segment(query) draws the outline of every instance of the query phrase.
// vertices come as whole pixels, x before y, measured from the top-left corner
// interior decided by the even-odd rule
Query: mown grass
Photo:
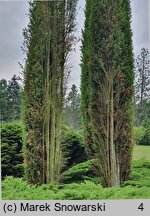
[[[150,146],[142,146],[136,145],[134,146],[133,155],[133,160],[140,160],[141,159],[150,160]]]
[[[60,183],[59,185],[53,184],[49,184],[38,186],[29,186],[23,179],[19,178],[7,177],[2,183],[2,196],[3,200],[79,200],[114,199],[146,199],[150,198],[150,161],[142,160],[133,162],[133,168],[132,172],[131,179],[124,184],[122,188],[103,188],[99,182],[95,182],[95,179],[85,180],[78,182],[74,182],[67,184]],[[79,172],[76,167],[76,175],[81,174],[81,170],[85,166],[81,165],[83,166],[78,166]],[[70,169],[70,175],[72,175],[72,171]],[[87,162],[85,167],[87,168]],[[68,175],[65,176],[68,178]]]

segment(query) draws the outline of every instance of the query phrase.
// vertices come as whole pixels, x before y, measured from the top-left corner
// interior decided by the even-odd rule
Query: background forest
[[[2,175],[2,198],[10,200],[17,199],[39,200],[68,199],[72,200],[79,199],[109,199],[150,198],[150,62],[149,50],[143,47],[134,60],[131,37],[132,33],[130,24],[131,12],[129,0],[123,1],[111,1],[86,0],[85,23],[82,35],[81,82],[80,91],[74,83],[69,91],[67,83],[71,72],[69,57],[78,39],[76,35],[76,14],[77,0],[63,1],[30,2],[29,19],[29,26],[23,30],[24,40],[22,49],[26,54],[25,65],[22,69],[23,80],[15,75],[8,81],[4,79],[0,79],[1,128],[1,153]]]

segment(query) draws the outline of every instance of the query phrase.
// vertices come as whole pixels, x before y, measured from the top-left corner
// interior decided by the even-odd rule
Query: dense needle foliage
[[[3,123],[1,129],[1,161],[2,167],[1,165],[2,171],[2,179],[3,177],[12,175],[15,177],[22,177],[24,174],[23,156],[23,152],[22,147],[24,134],[23,133],[23,127],[22,123],[18,122],[12,122],[10,123]]]
[[[15,75],[8,81],[5,79],[1,79],[0,82],[0,121],[3,122],[7,122],[11,121],[20,120],[21,114],[21,104],[22,92],[22,88],[20,84],[20,77],[18,77]]]
[[[62,112],[64,93],[65,73],[68,54],[71,50],[75,39],[73,32],[75,25],[74,21],[76,10],[76,0],[70,1],[64,0],[66,1],[54,1],[34,2],[30,4],[30,23],[27,29],[24,30],[24,35],[25,39],[24,44],[27,51],[27,57],[24,75],[25,79],[24,104],[25,108],[24,115],[24,119],[26,126],[27,135],[26,146],[26,174],[27,178],[30,183],[42,183],[56,181],[60,179],[61,168],[63,164],[63,157],[61,143]]]
[[[82,71],[81,82],[82,100],[81,104],[82,108],[83,122],[86,146],[91,149],[91,156],[96,156],[97,160],[97,171],[99,172],[99,176],[103,176],[103,184],[106,186],[119,186],[124,180],[128,179],[131,165],[132,140],[133,104],[133,61],[130,20],[131,14],[129,1],[125,0],[117,1],[87,0],[85,17],[86,15],[85,28],[83,34],[82,53]]]
[[[137,199],[146,198],[146,199],[150,197],[150,165],[149,161],[138,161],[133,163],[133,169],[131,181],[127,181],[125,186],[121,188],[103,188],[99,182],[91,179],[79,183],[63,184],[57,185],[53,183],[48,184],[44,184],[40,186],[29,186],[26,181],[25,181],[20,178],[7,177],[2,184],[2,194],[3,200],[61,200],[94,200],[117,199]],[[84,175],[87,171],[87,166],[82,165],[83,179],[85,178]],[[81,174],[80,171],[80,167],[75,166],[76,171]],[[84,172],[83,167],[85,170]]]
[[[79,163],[86,161],[88,158],[86,150],[84,145],[83,136],[77,132],[72,130],[65,126],[63,126],[62,131],[61,140],[61,144],[63,147],[66,160],[66,163],[64,167],[63,171],[66,170],[71,167]]]

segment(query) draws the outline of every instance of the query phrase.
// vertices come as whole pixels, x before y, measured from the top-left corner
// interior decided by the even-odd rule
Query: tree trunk
[[[110,145],[109,143],[110,149],[110,163],[111,171],[110,169],[111,175],[110,179],[111,179],[110,187],[115,187],[120,186],[119,178],[118,173],[119,173],[118,168],[119,168],[118,166],[116,152],[114,140],[114,116],[113,118],[114,114],[114,98],[113,83],[113,79],[112,77],[111,80],[111,84],[110,82],[111,87],[109,88],[111,88],[110,93]],[[111,76],[113,77],[113,75]]]

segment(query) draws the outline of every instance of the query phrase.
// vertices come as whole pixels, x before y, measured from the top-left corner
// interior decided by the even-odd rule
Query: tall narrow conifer
[[[90,140],[94,150],[93,157],[95,154],[97,171],[99,177],[103,180],[103,184],[110,187],[115,186],[119,186],[121,182],[128,178],[130,171],[130,167],[132,144],[132,110],[133,88],[133,61],[131,36],[130,19],[130,5],[128,0],[110,0],[87,0],[85,28],[83,35],[83,41],[82,50],[83,54],[82,59],[82,78],[81,82],[82,98],[82,110],[85,133],[85,139],[89,141],[89,121],[90,123],[90,131],[91,133]]]
[[[27,30],[24,31],[25,43],[27,50],[27,57],[25,71],[25,93],[24,91],[25,98],[24,102],[25,106],[25,111],[24,116],[27,134],[27,140],[25,157],[26,163],[26,174],[29,182],[37,184],[55,181],[59,179],[63,162],[63,154],[60,140],[62,123],[61,123],[64,92],[64,86],[65,68],[68,55],[71,50],[74,39],[73,30],[74,32],[75,22],[76,6],[77,0],[69,1],[66,0],[62,1],[52,1],[34,2],[30,4],[30,23]]]

